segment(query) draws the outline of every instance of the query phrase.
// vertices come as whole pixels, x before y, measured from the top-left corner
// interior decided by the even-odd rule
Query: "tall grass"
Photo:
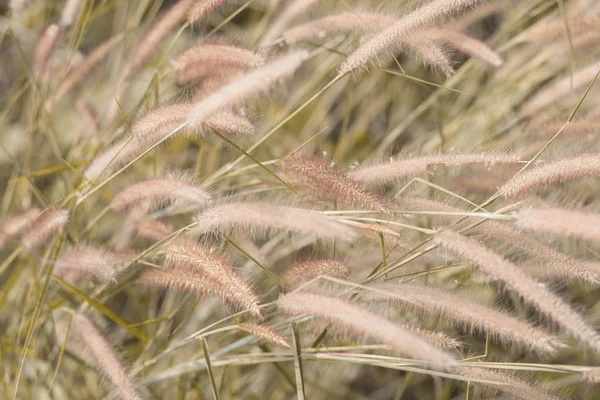
[[[598,159],[600,43],[597,0],[478,1],[472,0],[365,1],[187,0],[151,1],[12,1],[0,8],[0,357],[0,398],[249,399],[350,399],[597,398],[599,366],[599,170]]]

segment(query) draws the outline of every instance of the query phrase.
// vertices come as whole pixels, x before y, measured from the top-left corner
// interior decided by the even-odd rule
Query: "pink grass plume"
[[[33,221],[31,223],[28,230],[23,233],[22,240],[22,244],[27,248],[32,248],[45,242],[55,233],[64,227],[69,220],[69,214],[68,210],[61,208],[55,208],[43,212]]]

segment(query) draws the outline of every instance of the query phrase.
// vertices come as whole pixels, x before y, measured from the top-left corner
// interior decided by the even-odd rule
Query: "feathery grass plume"
[[[292,51],[269,62],[264,65],[249,72],[237,78],[221,89],[208,96],[193,107],[188,116],[188,123],[194,127],[199,125],[204,122],[207,118],[223,108],[232,107],[242,102],[251,97],[268,90],[273,85],[287,76],[292,75],[300,65],[307,57],[306,51]]]
[[[538,263],[542,263],[546,271],[551,271],[553,275],[570,282],[576,281],[596,285],[600,282],[597,274],[592,273],[579,262],[528,236],[521,233],[509,226],[493,221],[489,221],[477,227],[475,231],[510,245],[520,250],[526,255],[536,258]]]
[[[197,1],[191,8],[188,15],[188,19],[190,23],[194,24],[199,22],[214,12],[226,2],[231,2],[231,0],[195,0]]]
[[[470,56],[475,57],[495,67],[500,67],[503,63],[502,58],[485,43],[471,36],[451,28],[433,28],[424,32],[425,36],[437,42],[446,44]]]
[[[271,44],[274,40],[278,38],[283,31],[297,19],[322,0],[292,0],[284,10],[279,15],[262,37],[258,45],[262,47]]]
[[[153,144],[186,122],[189,112],[193,106],[188,103],[173,103],[153,109],[138,119],[132,126],[133,139],[123,139],[116,142],[93,160],[83,174],[88,180],[93,181],[104,174],[108,174],[143,153]],[[254,126],[246,118],[226,111],[215,112],[203,121],[207,126],[212,127],[220,133],[227,135],[238,136],[252,135],[255,131]],[[199,125],[195,133],[202,134],[202,129],[206,126]]]
[[[93,356],[99,367],[102,373],[104,373],[113,384],[120,397],[124,400],[141,400],[142,398],[135,388],[135,384],[130,379],[120,359],[90,319],[86,316],[80,313],[75,313],[73,317],[73,330]]]
[[[518,36],[520,41],[547,41],[556,39],[560,37],[566,37],[566,28],[565,21],[559,17],[544,24],[538,23]],[[600,22],[600,18],[590,17],[592,18],[571,18],[568,22],[570,28],[573,35],[576,36],[594,31],[598,31]]]
[[[365,309],[354,305],[344,300],[325,295],[307,292],[295,292],[280,296],[277,302],[278,308],[286,314],[295,315],[310,315],[329,322],[336,329],[345,330],[356,336],[367,336],[391,347],[401,353],[415,359],[439,368],[446,368],[455,364],[456,360],[449,354],[433,346],[407,329]]]
[[[172,270],[175,274],[183,273],[204,282],[207,287],[207,291],[215,293],[228,303],[250,310],[254,314],[260,317],[260,308],[258,304],[258,297],[254,290],[236,271],[225,258],[219,256],[208,249],[196,243],[189,241],[181,241],[168,247],[165,264],[168,269]]]
[[[42,210],[36,207],[32,207],[20,213],[6,219],[0,223],[0,251],[11,238],[18,235],[30,226],[33,221],[39,216]]]
[[[174,60],[173,64],[177,75],[178,83],[182,84],[193,82],[215,73],[215,71],[230,70],[246,70],[258,67],[264,64],[264,57],[252,51],[240,47],[216,43],[207,43],[191,48],[185,51]]]
[[[242,137],[254,135],[256,132],[256,128],[253,122],[245,116],[226,111],[220,111],[214,114],[207,122],[207,125],[211,128],[222,134],[234,137]]]
[[[410,307],[419,309],[428,314],[438,314],[455,324],[465,326],[468,330],[488,333],[504,344],[515,344],[521,347],[543,355],[555,353],[560,344],[552,335],[528,323],[521,321],[513,316],[444,289],[427,285],[400,283],[384,283],[369,285],[377,291],[364,291],[363,298],[368,301],[390,301]]]
[[[43,32],[38,41],[33,52],[33,58],[32,62],[33,66],[33,73],[36,78],[39,79],[43,76],[46,69],[47,61],[54,50],[60,39],[62,31],[60,26],[56,24],[50,24]]]
[[[239,329],[248,333],[255,336],[260,339],[282,347],[291,348],[289,344],[282,336],[278,334],[266,325],[246,322],[238,324]]]
[[[282,206],[258,202],[240,202],[219,205],[206,209],[196,216],[195,220],[199,233],[222,233],[239,228],[247,231],[272,229],[283,230],[316,236],[319,238],[338,239],[346,241],[351,241],[356,238],[356,232],[351,228],[324,215],[314,213],[304,209]]]
[[[577,261],[522,233],[510,226],[496,221],[488,221],[474,228],[470,231],[510,246],[523,252],[526,256],[535,258],[537,263],[543,264],[544,270],[569,282],[583,282],[595,285],[599,284],[598,275],[590,271]],[[403,209],[414,211],[420,210],[425,211],[458,212],[462,212],[466,210],[437,201],[428,199],[403,197],[396,203]],[[457,220],[457,216],[440,215],[430,215],[441,223],[449,224]],[[470,221],[468,220],[454,228],[465,227]]]
[[[133,139],[130,143],[129,139],[121,139],[114,143],[103,152],[96,156],[87,167],[83,174],[86,179],[92,182],[96,180],[104,174],[109,174],[109,173],[125,163],[127,159],[134,158],[136,154],[140,154],[143,152],[137,143],[135,143]]]
[[[454,372],[464,377],[476,380],[494,381],[499,383],[497,385],[490,383],[472,382],[473,384],[486,386],[495,391],[504,393],[516,399],[527,400],[537,399],[558,400],[558,398],[538,388],[537,385],[526,382],[506,373],[485,368],[479,368],[467,366],[458,366],[453,369]]]
[[[518,156],[490,153],[473,153],[469,154],[454,154],[427,156],[404,159],[385,163],[364,166],[356,169],[350,172],[349,176],[358,181],[368,184],[383,184],[397,180],[411,178],[427,171],[429,167],[443,166],[450,167],[458,167],[473,163],[484,164],[488,166],[492,166],[498,163],[516,163],[520,161]]]
[[[572,75],[563,77],[548,85],[540,91],[529,100],[525,104],[522,108],[519,115],[522,117],[531,117],[543,109],[560,100],[573,91],[586,86],[590,84],[600,69],[600,61],[577,71]]]
[[[29,224],[28,230],[24,232],[21,239],[23,245],[27,248],[32,248],[44,242],[53,234],[65,226],[69,219],[69,211],[62,208],[56,208],[45,211]]]
[[[287,43],[292,44],[328,34],[353,33],[367,33],[382,30],[396,22],[397,18],[385,14],[366,12],[345,12],[314,20],[310,22],[293,27],[283,33],[283,37]],[[482,60],[497,67],[503,64],[502,58],[483,42],[456,29],[448,28],[432,28],[398,39],[398,43],[404,43],[414,48],[422,55],[430,55],[433,65],[440,67],[448,64],[450,60],[442,53],[443,57],[437,56],[433,58],[431,53],[437,53],[441,51],[434,42],[446,44],[464,53]],[[448,68],[441,68],[445,73]]]
[[[132,241],[134,240],[137,229],[137,224],[142,220],[146,218],[150,209],[150,205],[148,201],[144,201],[134,206],[130,207],[122,220],[119,228],[111,239],[111,244],[116,252],[124,252],[130,249]]]
[[[499,193],[507,198],[513,198],[531,191],[538,188],[545,188],[553,184],[578,179],[584,177],[600,176],[600,153],[589,153],[570,157],[560,158],[534,167],[524,172],[513,177],[499,189]]]
[[[98,282],[107,283],[115,282],[117,274],[117,265],[119,260],[112,252],[102,249],[85,246],[81,246],[67,250],[61,252],[55,263],[53,273],[60,278],[72,279],[74,281],[78,281],[87,279],[91,279]]]
[[[281,178],[294,187],[300,189],[317,198],[329,200],[338,203],[353,205],[367,209],[383,211],[387,208],[382,199],[376,194],[363,187],[357,182],[350,178],[332,163],[319,158],[296,154],[290,154],[277,161]]]
[[[467,261],[492,278],[500,282],[509,290],[520,296],[526,302],[536,307],[538,311],[546,316],[561,326],[574,337],[586,343],[596,351],[600,351],[600,336],[594,329],[589,326],[582,316],[577,313],[563,300],[527,275],[515,265],[482,245],[476,240],[448,230],[436,234],[435,241],[445,249]]]
[[[71,69],[59,86],[56,92],[56,101],[58,101],[70,92],[84,83],[98,65],[123,38],[123,34],[118,34],[97,47],[89,53],[87,57],[78,65],[75,68]]]
[[[215,295],[235,306],[240,306],[240,304],[232,302],[239,300],[244,300],[240,294],[233,291],[232,287],[215,286],[214,282],[201,275],[188,270],[158,269],[153,269],[142,272],[137,281],[147,286],[151,286],[165,288],[173,288],[194,293],[206,293]],[[260,308],[255,301],[245,307],[242,305],[243,309],[248,310],[253,314],[257,316],[261,316]]]
[[[67,27],[72,25],[75,21],[85,1],[86,0],[67,0],[62,10],[60,21],[60,25],[63,27]]]
[[[138,71],[146,62],[157,48],[160,43],[165,39],[176,26],[185,20],[191,7],[197,0],[180,0],[165,12],[152,24],[148,30],[135,45],[132,51],[127,58],[120,77],[120,86]]]
[[[163,178],[153,179],[139,182],[126,187],[116,194],[112,200],[110,205],[113,210],[121,212],[143,201],[149,201],[154,205],[159,205],[171,202],[175,202],[187,205],[196,205],[201,206],[209,204],[212,200],[212,196],[189,177],[172,172]]]
[[[414,11],[402,17],[395,23],[381,32],[374,35],[368,40],[362,44],[344,60],[338,69],[339,75],[344,75],[358,68],[365,68],[367,64],[373,61],[377,55],[390,48],[398,44],[404,37],[409,36],[419,30],[430,27],[442,19],[456,14],[470,7],[474,7],[485,0],[434,0],[426,4]]]
[[[162,240],[174,232],[175,232],[175,228],[169,224],[155,219],[143,218],[137,222],[136,227],[139,235],[147,239],[158,241]]]
[[[283,32],[282,37],[289,44],[294,44],[299,42],[322,37],[329,34],[367,33],[381,30],[397,21],[397,18],[379,13],[353,11],[351,12],[344,12],[316,19],[306,23],[295,26]]]
[[[455,72],[451,61],[447,54],[447,52],[434,41],[427,38],[422,38],[418,40],[410,39],[406,39],[405,43],[414,50],[417,54],[421,56],[423,63],[427,66],[438,69],[446,75],[446,77],[450,77]]]
[[[564,237],[574,237],[598,242],[600,239],[600,214],[586,212],[574,210],[569,210],[558,207],[528,207],[520,210],[515,213],[517,219],[516,223],[520,228],[539,233],[547,233]]]
[[[349,273],[348,269],[345,264],[337,260],[325,259],[309,259],[295,262],[282,273],[281,278],[285,284],[291,287],[296,287],[303,283],[323,275],[344,279],[348,277]]]

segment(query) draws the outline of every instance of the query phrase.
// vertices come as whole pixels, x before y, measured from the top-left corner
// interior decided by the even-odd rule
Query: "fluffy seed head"
[[[288,342],[281,336],[275,332],[269,327],[266,325],[246,322],[238,324],[238,328],[259,338],[266,341],[282,347],[291,348]]]
[[[251,97],[259,94],[270,89],[274,84],[293,73],[307,57],[307,53],[303,51],[294,51],[267,63],[263,66],[255,69],[237,78],[219,90],[208,96],[193,107],[188,116],[188,123],[192,126],[197,126],[206,121],[207,118],[223,108],[229,108],[237,105]]]
[[[142,398],[135,389],[135,385],[130,379],[124,367],[112,347],[107,342],[89,318],[81,313],[76,313],[73,317],[73,330],[89,351],[93,356],[99,368],[108,378],[112,382],[120,397],[124,400],[141,400]]]
[[[450,355],[429,344],[406,329],[386,319],[367,310],[340,299],[320,294],[305,292],[295,292],[280,297],[277,302],[278,308],[286,314],[297,315],[307,314],[325,320],[338,329],[347,330],[357,336],[368,336],[389,346],[403,354],[439,368],[444,368],[455,364],[454,358]]]
[[[376,194],[363,187],[332,164],[320,159],[297,154],[290,154],[278,161],[280,176],[293,187],[300,189],[317,198],[358,206],[367,209],[385,211],[386,207],[382,199]]]
[[[436,234],[436,241],[445,249],[453,253],[472,264],[489,276],[503,283],[507,289],[521,296],[526,302],[535,306],[539,312],[545,315],[560,325],[573,336],[583,341],[596,351],[600,351],[600,337],[595,330],[588,325],[585,320],[560,298],[527,275],[515,265],[482,245],[477,241],[448,230]]]
[[[554,337],[540,329],[503,312],[440,288],[416,284],[401,283],[387,284],[369,285],[377,291],[365,291],[363,296],[366,300],[375,301],[392,301],[413,308],[421,310],[428,314],[438,314],[456,324],[465,326],[469,329],[487,333],[505,343],[511,343],[541,354],[550,354],[555,353],[560,344]]]
[[[104,283],[110,283],[116,281],[118,259],[116,255],[108,251],[85,246],[81,246],[67,250],[61,252],[54,265],[53,273],[60,278],[66,278],[75,281],[79,281],[85,279],[90,279]]]
[[[208,43],[188,49],[175,59],[174,64],[179,83],[182,84],[196,81],[214,73],[226,70],[246,70],[258,67],[264,64],[264,57],[261,56],[251,51],[240,47],[228,45],[212,43]]]
[[[2,249],[11,238],[19,234],[29,227],[34,220],[39,216],[42,210],[36,207],[32,207],[23,212],[8,218],[0,223],[0,249]]]
[[[354,239],[356,235],[353,229],[328,217],[302,209],[257,202],[253,203],[240,202],[220,205],[207,209],[196,216],[197,230],[201,233],[223,233],[238,228],[249,231],[270,229],[285,230],[305,234],[314,235],[320,238],[339,239],[347,241]]]
[[[345,60],[338,69],[339,74],[343,75],[358,68],[364,68],[375,59],[377,55],[391,48],[405,37],[419,30],[430,27],[441,19],[447,17],[454,15],[470,7],[476,6],[484,0],[435,0],[427,3],[423,6],[401,18],[395,23],[381,32],[374,35],[360,46],[352,53]]]
[[[592,153],[563,158],[551,161],[534,167],[529,170],[515,176],[507,182],[500,188],[499,193],[505,197],[512,198],[529,192],[538,188],[545,188],[551,185],[581,178],[600,175],[600,153]]]
[[[564,237],[574,237],[593,241],[600,242],[600,214],[565,209],[557,207],[527,207],[516,212],[517,224],[521,228],[540,233],[547,233]]]
[[[31,222],[29,229],[25,231],[22,237],[22,242],[25,247],[30,249],[38,245],[43,243],[50,238],[50,236],[65,226],[69,219],[69,214],[68,210],[60,208],[55,208],[46,211],[39,215],[35,220]]]
[[[38,41],[34,50],[32,64],[33,62],[33,70],[34,76],[38,79],[42,77],[46,68],[46,64],[49,58],[59,41],[61,36],[61,29],[59,25],[55,24],[50,24],[44,31],[38,40]]]
[[[192,179],[180,174],[171,173],[167,177],[143,181],[129,186],[120,191],[111,202],[111,209],[121,212],[141,202],[149,201],[153,204],[161,204],[174,201],[183,205],[191,205],[204,206],[209,204],[213,197],[204,189],[195,183]]]
[[[281,277],[282,281],[287,285],[291,287],[296,287],[305,282],[307,282],[322,275],[330,276],[343,279],[347,278],[349,274],[348,268],[341,262],[335,260],[325,259],[312,259],[308,260],[298,261],[284,271]]]
[[[392,162],[378,164],[362,167],[350,172],[350,176],[356,180],[368,184],[382,184],[397,180],[410,178],[425,172],[431,167],[441,166],[454,167],[458,167],[474,163],[492,166],[498,163],[516,163],[520,161],[517,156],[487,153],[455,154],[428,156],[396,160]]]
[[[226,260],[200,245],[189,241],[185,241],[179,244],[173,245],[167,249],[166,266],[176,274],[182,273],[204,283],[207,288],[206,291],[217,294],[226,301],[241,308],[250,310],[256,315],[260,315],[260,309],[258,305],[258,297],[253,289],[234,269]]]

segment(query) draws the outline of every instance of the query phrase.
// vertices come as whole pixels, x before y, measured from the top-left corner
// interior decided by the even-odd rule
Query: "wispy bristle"
[[[524,301],[535,306],[539,312],[545,315],[554,321],[573,336],[586,343],[596,351],[600,351],[600,335],[588,325],[584,318],[577,313],[563,300],[527,275],[515,265],[482,245],[477,241],[448,230],[436,234],[436,241],[445,249],[454,253],[478,268],[487,275],[503,283],[507,289],[519,295]]]
[[[238,228],[249,231],[271,229],[284,230],[312,235],[322,238],[352,240],[356,235],[353,229],[326,216],[311,212],[307,210],[264,203],[247,203],[243,202],[219,205],[208,209],[196,216],[197,230],[201,233],[223,233]]]
[[[317,317],[330,323],[337,329],[347,330],[355,336],[367,336],[379,341],[408,356],[434,366],[444,368],[455,364],[455,360],[452,356],[428,343],[406,329],[386,319],[367,310],[340,299],[320,294],[305,292],[297,292],[281,296],[277,302],[278,308],[286,314],[297,315],[309,315]]]
[[[141,400],[142,398],[135,389],[135,385],[130,379],[118,356],[115,353],[112,347],[107,342],[102,335],[88,317],[77,312],[73,317],[73,330],[91,353],[96,361],[100,369],[108,378],[112,382],[120,397],[124,400]]]
[[[46,241],[57,231],[65,226],[69,219],[69,214],[68,210],[60,208],[55,208],[44,212],[40,215],[29,225],[29,229],[25,231],[22,237],[22,244],[27,248],[32,248]]]
[[[296,262],[283,272],[281,278],[284,283],[291,287],[296,287],[317,277],[323,275],[344,279],[350,274],[344,263],[335,260],[325,259],[310,259]]]
[[[104,283],[109,283],[114,282],[118,271],[116,268],[119,260],[114,254],[106,250],[99,249],[81,246],[67,250],[61,252],[54,265],[53,273],[58,277],[78,281],[85,279],[89,279]]]
[[[429,156],[403,159],[386,163],[372,165],[359,168],[350,172],[351,177],[361,182],[368,184],[382,184],[396,180],[407,179],[426,172],[431,167],[441,166],[452,167],[458,167],[473,163],[484,164],[488,166],[503,163],[515,163],[519,162],[519,157],[510,155],[487,153],[472,153],[468,154],[453,154]]]
[[[36,207],[32,207],[20,213],[6,219],[0,223],[0,249],[2,249],[10,239],[18,235],[30,226],[33,221],[39,216],[42,210]]]
[[[395,283],[393,284],[378,284],[369,286],[377,291],[365,291],[363,297],[367,300],[374,301],[391,301],[422,310],[428,314],[438,314],[452,323],[464,326],[468,329],[490,334],[503,342],[517,344],[523,348],[532,350],[541,354],[552,354],[561,346],[554,337],[540,329],[503,312],[440,288],[416,284]]]
[[[367,209],[385,211],[386,206],[381,198],[376,194],[363,187],[332,164],[320,159],[297,154],[293,154],[283,157],[278,163],[281,177],[294,188],[300,189],[317,198],[330,200],[337,203],[353,205]]]
[[[280,335],[275,332],[269,327],[266,325],[246,322],[238,324],[238,328],[259,338],[266,341],[282,347],[291,348],[288,342]]]
[[[515,176],[507,182],[499,189],[499,193],[508,198],[513,198],[539,188],[545,188],[551,185],[590,176],[600,176],[600,153],[591,153],[558,159],[534,167],[522,173]]]

